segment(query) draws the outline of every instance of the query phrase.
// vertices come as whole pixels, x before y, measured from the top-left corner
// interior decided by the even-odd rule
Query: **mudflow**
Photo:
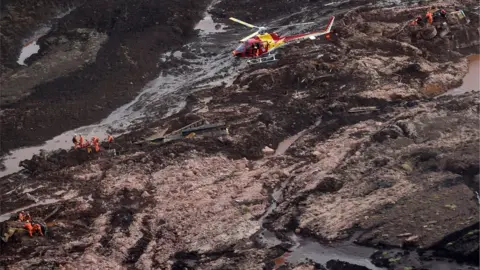
[[[0,241],[0,266],[9,269],[431,269],[479,269],[479,200],[476,194],[479,188],[479,104],[478,89],[455,89],[470,84],[462,81],[472,67],[466,56],[480,53],[478,2],[472,1],[390,3],[386,2],[264,1],[108,1],[31,2],[27,0],[2,2],[1,153],[38,144],[62,132],[101,120],[114,110],[132,100],[149,81],[176,78],[184,84],[154,99],[156,91],[136,100],[135,110],[149,109],[109,146],[104,143],[98,155],[69,149],[36,155],[22,162],[23,171],[0,178],[0,218],[2,234],[18,224],[8,218],[23,208],[48,225],[48,235],[30,238],[18,231],[7,243]],[[325,23],[332,14],[336,16],[334,41],[310,40],[284,48],[275,64],[248,66],[229,59],[231,50],[247,31],[227,20],[230,15],[261,26],[273,22],[284,24],[311,21]],[[422,38],[422,28],[407,23],[433,5],[443,5],[448,12],[462,8],[470,22],[450,21],[449,32],[430,39]],[[168,133],[201,119],[212,123],[225,122],[229,135],[192,137],[163,144],[136,143],[157,132]],[[23,67],[16,63],[23,41],[40,25],[52,27],[37,40],[41,50],[26,60]],[[217,25],[210,33],[193,29],[207,10]],[[166,113],[182,97],[180,109]],[[181,77],[199,72],[197,78]],[[280,29],[288,34],[296,29]],[[449,95],[451,88],[459,95]]]

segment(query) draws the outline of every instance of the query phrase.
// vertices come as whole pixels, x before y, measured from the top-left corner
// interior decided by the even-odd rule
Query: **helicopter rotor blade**
[[[259,27],[245,22],[235,18],[232,17],[228,18],[233,21],[241,24],[250,28],[259,28]]]
[[[257,31],[251,34],[246,37],[245,36],[242,40],[241,38],[241,42],[244,42],[253,37],[259,34],[260,31]]]

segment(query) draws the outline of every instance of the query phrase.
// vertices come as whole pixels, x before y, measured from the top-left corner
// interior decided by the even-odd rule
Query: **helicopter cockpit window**
[[[236,51],[240,52],[244,52],[245,50],[245,44],[243,43],[239,45],[236,49]]]

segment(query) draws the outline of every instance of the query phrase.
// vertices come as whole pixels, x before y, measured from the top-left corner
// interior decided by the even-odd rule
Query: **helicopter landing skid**
[[[273,62],[279,60],[275,58],[276,54],[269,54],[269,55],[261,57],[251,59],[247,60],[247,63],[252,65],[257,64]]]

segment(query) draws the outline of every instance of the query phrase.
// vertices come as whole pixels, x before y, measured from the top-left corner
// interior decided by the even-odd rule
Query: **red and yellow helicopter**
[[[269,62],[277,60],[275,57],[275,50],[294,41],[299,41],[307,39],[316,39],[317,37],[325,35],[328,40],[330,36],[335,17],[333,15],[329,21],[325,30],[280,37],[277,33],[273,32],[269,33],[265,31],[269,28],[262,26],[256,26],[232,17],[228,18],[231,20],[253,29],[258,29],[257,31],[240,40],[241,44],[231,53],[236,57],[241,58],[249,58],[248,63],[253,64]],[[285,27],[301,25],[312,24],[313,22],[303,23],[285,25],[279,27]]]

